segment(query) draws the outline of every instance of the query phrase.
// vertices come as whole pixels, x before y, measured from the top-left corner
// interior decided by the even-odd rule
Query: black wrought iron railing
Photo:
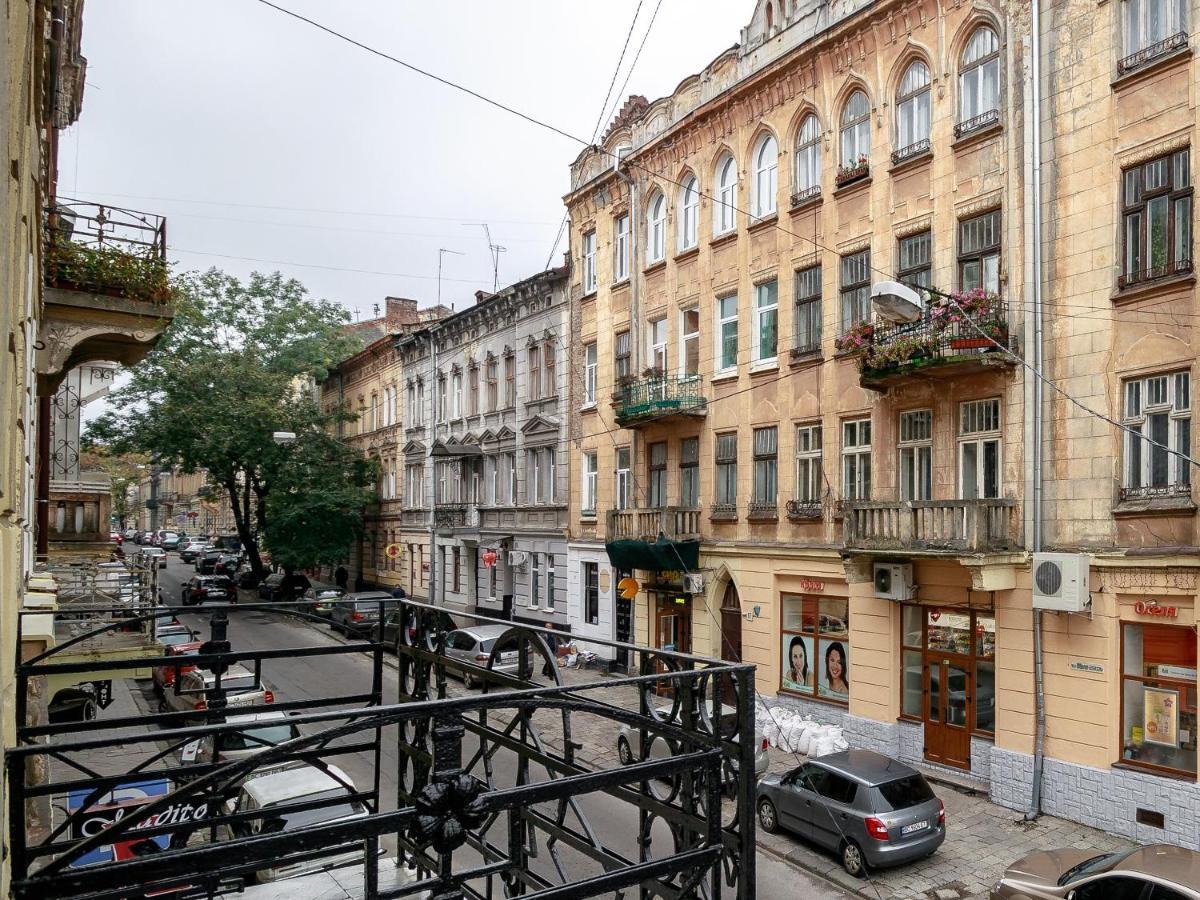
[[[1188,35],[1186,31],[1181,31],[1125,57],[1118,62],[1118,73],[1123,75],[1138,69],[1159,58],[1188,45]]]
[[[821,188],[819,184],[812,187],[795,192],[791,196],[790,202],[791,208],[795,209],[815,200],[821,197]]]
[[[821,350],[820,338],[816,340],[799,344],[789,350],[790,360],[794,362],[804,359],[815,354],[819,354]]]
[[[1123,289],[1169,277],[1190,274],[1194,269],[1194,261],[1190,258],[1180,259],[1158,266],[1121,274],[1118,278],[1118,289]]]
[[[786,513],[789,520],[795,521],[818,520],[822,518],[822,502],[818,500],[793,500],[788,501],[786,505]]]
[[[891,159],[893,165],[899,164],[923,155],[930,152],[931,148],[931,144],[930,139],[926,138],[899,149],[892,152]]]
[[[1167,498],[1190,497],[1192,487],[1190,481],[1177,483],[1152,485],[1145,485],[1133,487],[1121,487],[1119,491],[1119,502]]]
[[[868,177],[870,173],[870,168],[869,163],[864,161],[854,165],[839,167],[835,177],[835,183],[839,188],[864,179]]]
[[[1000,352],[1011,345],[1006,304],[995,299],[976,308],[961,311],[953,306],[930,310],[918,322],[872,327],[866,335],[865,351],[861,359],[861,371],[866,375],[989,353]]]
[[[992,109],[954,125],[954,135],[956,139],[988,128],[999,123],[1000,117],[998,109]]]
[[[762,520],[778,518],[778,506],[777,502],[762,501],[751,501],[748,506],[747,513],[747,518]]]
[[[616,404],[616,422],[623,427],[678,415],[702,416],[706,413],[707,401],[702,389],[701,379],[697,376],[683,376],[649,375],[619,388]]]
[[[438,503],[434,505],[433,516],[434,527],[439,530],[463,527],[467,524],[467,505],[462,503]]]
[[[344,643],[321,629],[296,637],[297,619],[316,621],[305,602],[229,605],[110,618],[121,609],[94,608],[95,620],[77,633],[17,664],[17,742],[5,755],[12,896],[20,900],[84,897],[105,900],[174,892],[202,898],[238,892],[253,878],[270,880],[337,865],[346,878],[358,877],[365,900],[428,894],[448,900],[528,894],[578,898],[638,890],[662,897],[755,898],[755,739],[753,666],[594,640],[589,648],[607,657],[622,652],[635,675],[616,679],[560,668],[542,629],[402,600],[379,600],[375,619]],[[175,671],[166,711],[127,715],[114,707],[90,721],[46,721],[33,713],[39,685],[90,685],[104,680],[131,696],[151,693],[143,677],[156,666]],[[93,645],[105,635],[175,613],[202,633],[199,653],[168,658],[149,651],[96,654]],[[504,627],[484,662],[447,656],[450,630],[470,622]],[[296,662],[321,674],[310,696],[270,687],[280,671]],[[291,736],[254,738],[244,717],[281,713]],[[458,680],[483,685],[483,693],[459,689]],[[282,615],[289,626],[270,632],[270,622]],[[253,650],[238,647],[252,627]]]
[[[736,520],[738,516],[738,509],[736,503],[713,503],[710,508],[710,520],[721,521],[727,521]]]

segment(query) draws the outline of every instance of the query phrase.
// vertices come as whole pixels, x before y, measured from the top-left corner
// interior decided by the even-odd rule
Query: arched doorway
[[[721,647],[720,658],[727,661],[742,662],[742,615],[737,588],[731,579],[726,585],[723,595],[721,607]]]

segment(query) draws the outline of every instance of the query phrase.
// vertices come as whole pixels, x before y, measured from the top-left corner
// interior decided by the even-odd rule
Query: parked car
[[[48,719],[50,723],[82,722],[97,719],[99,707],[94,691],[90,686],[79,685],[60,690],[54,695],[47,707]]]
[[[125,540],[134,540],[137,534],[137,530],[133,528],[126,528],[123,533]]]
[[[338,600],[342,597],[344,592],[338,588],[310,588],[302,595],[301,599],[313,605],[303,610],[317,616],[327,619],[331,617],[334,606]]]
[[[175,532],[168,532],[162,534],[160,538],[159,545],[163,550],[168,551],[177,550],[181,539],[181,535]]]
[[[216,564],[221,555],[220,551],[210,549],[197,555],[194,564],[195,571],[200,574],[214,574]]]
[[[120,532],[114,531],[110,531],[110,542],[116,543],[119,545],[123,542],[124,538]]]
[[[230,815],[251,812],[258,813],[254,818],[218,828],[218,839],[227,839],[276,832],[287,832],[303,827],[365,817],[369,812],[363,804],[350,798],[353,782],[343,770],[331,765],[326,772],[312,766],[302,765],[271,771],[245,781],[236,796],[227,802],[225,812]],[[354,863],[362,859],[362,846],[341,853],[260,870],[255,873],[257,882],[271,882]],[[346,797],[346,801],[312,809],[274,813],[273,808],[334,799]]]
[[[230,578],[235,577],[241,561],[238,555],[225,552],[219,556],[214,564],[214,573],[226,576]]]
[[[446,657],[481,667],[485,667],[498,639],[510,629],[508,625],[479,625],[452,631],[446,638]],[[519,663],[517,648],[513,646],[511,650],[501,652],[492,671],[513,675],[517,674]],[[463,675],[464,685],[471,689],[480,683],[479,678],[467,670]]]
[[[197,557],[209,549],[208,543],[202,540],[194,539],[187,542],[186,545],[181,543],[178,551],[181,561],[190,563],[194,563]]]
[[[1027,855],[1009,867],[990,893],[991,900],[1147,900],[1200,900],[1200,853],[1176,846],[1158,844],[1145,846],[1122,852],[1098,854],[1094,851],[1071,848],[1037,852]]]
[[[178,694],[173,690],[166,692],[162,702],[163,711],[201,711],[207,708],[206,692],[215,687],[216,677],[214,673],[197,669],[179,676]],[[227,692],[228,707],[268,704],[274,701],[274,693],[256,681],[254,673],[240,664],[232,664],[222,678],[222,686]]]
[[[147,565],[157,564],[158,568],[166,568],[167,564],[167,557],[165,552],[160,547],[152,546],[142,548],[141,555]]]
[[[230,579],[222,575],[196,575],[183,585],[181,598],[184,605],[194,605],[206,602],[236,602],[237,598],[236,589]]]
[[[173,688],[176,677],[196,670],[195,665],[190,663],[176,663],[172,662],[153,667],[152,678],[155,690],[160,693]],[[190,641],[182,641],[166,647],[164,657],[173,660],[179,657],[193,656],[199,653],[202,642],[194,639]]]
[[[197,635],[189,629],[185,629],[177,631],[173,630],[166,633],[160,633],[156,635],[156,641],[166,649],[169,649],[197,641]]]
[[[265,602],[272,602],[279,598],[276,596],[285,577],[284,573],[273,573],[266,576],[258,585],[258,591],[259,599]]]
[[[357,635],[366,634],[378,625],[381,606],[388,613],[399,603],[384,591],[366,591],[347,594],[335,602],[330,619],[332,629],[347,635]]]
[[[188,743],[181,749],[181,761],[187,764],[234,761],[246,758],[267,747],[276,745],[300,736],[300,732],[296,725],[289,721],[283,712],[263,712],[229,717],[227,723],[244,723],[247,727],[238,731],[224,733],[219,754],[214,758],[214,736],[209,734]]]
[[[399,643],[400,633],[400,622],[401,609],[394,609],[389,615],[385,622],[384,643],[390,647],[397,648]],[[444,611],[438,610],[439,621],[437,626],[440,630],[453,631],[458,627],[454,620]],[[410,639],[415,636],[416,626],[410,625]]]
[[[862,877],[868,868],[901,864],[932,855],[946,838],[945,808],[922,775],[901,762],[869,750],[846,750],[806,762],[786,774],[767,775],[758,784],[757,812],[762,830],[773,833],[783,827],[837,853],[845,870],[852,876]]]

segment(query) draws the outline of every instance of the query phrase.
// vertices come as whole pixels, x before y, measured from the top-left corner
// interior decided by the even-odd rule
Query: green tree
[[[81,469],[88,471],[99,471],[109,475],[111,484],[111,509],[121,528],[127,527],[127,519],[129,512],[128,491],[130,487],[138,483],[148,466],[149,457],[142,453],[114,453],[109,447],[93,443],[84,446],[80,458]]]
[[[306,437],[300,447],[277,445],[272,433],[286,430],[305,437],[352,417],[339,410],[322,412],[313,385],[327,374],[330,366],[360,349],[360,341],[345,332],[346,312],[331,302],[310,299],[301,283],[278,274],[253,274],[247,283],[214,269],[175,280],[175,318],[153,351],[132,372],[130,383],[110,394],[110,411],[93,423],[88,436],[118,452],[143,452],[159,466],[177,466],[186,473],[206,468],[211,481],[225,492],[250,565],[259,578],[264,572],[259,543],[262,536],[270,534],[269,501],[273,491],[290,492],[287,480],[300,472],[297,455],[310,463],[304,472],[306,490],[297,491],[291,504],[282,507],[291,518],[314,482],[337,484],[350,502],[367,482],[369,471],[345,453],[309,454]],[[335,556],[344,556],[361,528],[361,503],[338,513],[336,528],[320,523],[319,516],[331,510],[322,494],[308,517]]]

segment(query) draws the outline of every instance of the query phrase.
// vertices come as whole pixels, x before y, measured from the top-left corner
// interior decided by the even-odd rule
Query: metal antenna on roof
[[[507,248],[499,245],[492,242],[488,225],[485,223],[481,223],[484,230],[488,243],[489,250],[492,256],[494,280],[493,287],[493,294],[498,290],[498,274],[499,254],[507,251]]]
[[[463,253],[443,248],[439,248],[438,253],[437,297],[438,306],[441,304],[441,289],[442,261],[443,255],[449,253],[455,255],[466,255]]]

